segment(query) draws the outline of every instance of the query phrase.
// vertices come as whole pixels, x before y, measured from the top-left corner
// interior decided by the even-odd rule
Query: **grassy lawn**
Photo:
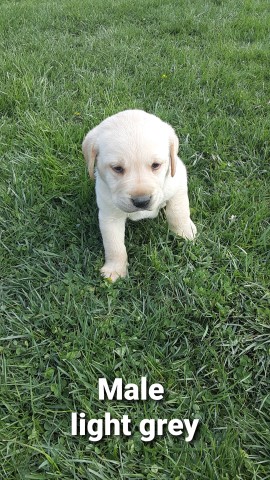
[[[191,0],[84,0],[70,1],[1,0],[0,108],[1,112],[0,177],[1,318],[0,331],[1,389],[0,465],[3,479],[176,480],[265,480],[270,477],[269,384],[270,293],[269,288],[269,196],[270,72],[269,35],[270,13],[268,0]],[[94,186],[88,178],[81,152],[81,142],[86,132],[106,117],[127,108],[141,108],[172,124],[180,138],[180,154],[188,169],[192,216],[200,234],[194,244],[175,237],[168,229],[163,213],[156,221],[144,221],[127,225],[126,242],[130,263],[128,279],[109,284],[98,275],[103,261],[103,247],[98,225]],[[117,419],[128,413],[134,427],[131,437],[113,436],[92,444],[86,436],[71,437],[71,412],[85,412],[87,418],[103,418],[106,411]],[[141,376],[162,384],[165,390],[164,401],[99,401],[98,396],[98,377],[105,377],[112,383],[115,377],[138,384]],[[143,418],[200,418],[198,431],[191,443],[166,433],[149,443],[142,443],[138,425]]]

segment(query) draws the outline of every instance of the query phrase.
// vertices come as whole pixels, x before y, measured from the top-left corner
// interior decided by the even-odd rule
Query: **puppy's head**
[[[155,210],[160,203],[165,180],[168,175],[174,176],[176,167],[176,161],[178,150],[178,139],[172,127],[155,116],[139,110],[127,110],[108,118],[88,133],[83,142],[83,153],[87,162],[90,178],[94,178],[94,169],[95,161],[97,173],[106,185],[110,193],[115,206],[128,213],[143,210]]]

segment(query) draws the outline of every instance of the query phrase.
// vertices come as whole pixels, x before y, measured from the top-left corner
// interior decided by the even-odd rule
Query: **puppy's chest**
[[[152,211],[143,210],[141,211],[133,212],[128,214],[128,218],[134,221],[137,221],[143,219],[151,218],[155,218],[158,214],[161,208],[165,207],[166,203],[167,202],[164,202],[156,209]]]

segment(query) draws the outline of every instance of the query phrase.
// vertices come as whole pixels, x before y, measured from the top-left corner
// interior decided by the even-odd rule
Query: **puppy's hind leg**
[[[127,254],[124,242],[125,232],[125,218],[117,219],[111,217],[102,212],[99,212],[99,223],[105,251],[105,263],[101,270],[101,274],[106,278],[110,278],[114,282],[118,278],[127,276]]]
[[[166,208],[166,215],[167,219],[170,229],[178,235],[186,239],[191,240],[195,238],[197,230],[196,227],[190,218],[189,200],[188,195],[187,189],[183,189],[178,191],[167,203]]]

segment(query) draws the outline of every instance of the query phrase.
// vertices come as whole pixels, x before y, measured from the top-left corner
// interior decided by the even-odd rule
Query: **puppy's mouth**
[[[126,213],[132,213],[142,211],[150,211],[153,209],[149,207],[147,208],[137,207],[130,205],[124,204],[126,205],[121,205],[117,204],[118,208],[119,208]]]

